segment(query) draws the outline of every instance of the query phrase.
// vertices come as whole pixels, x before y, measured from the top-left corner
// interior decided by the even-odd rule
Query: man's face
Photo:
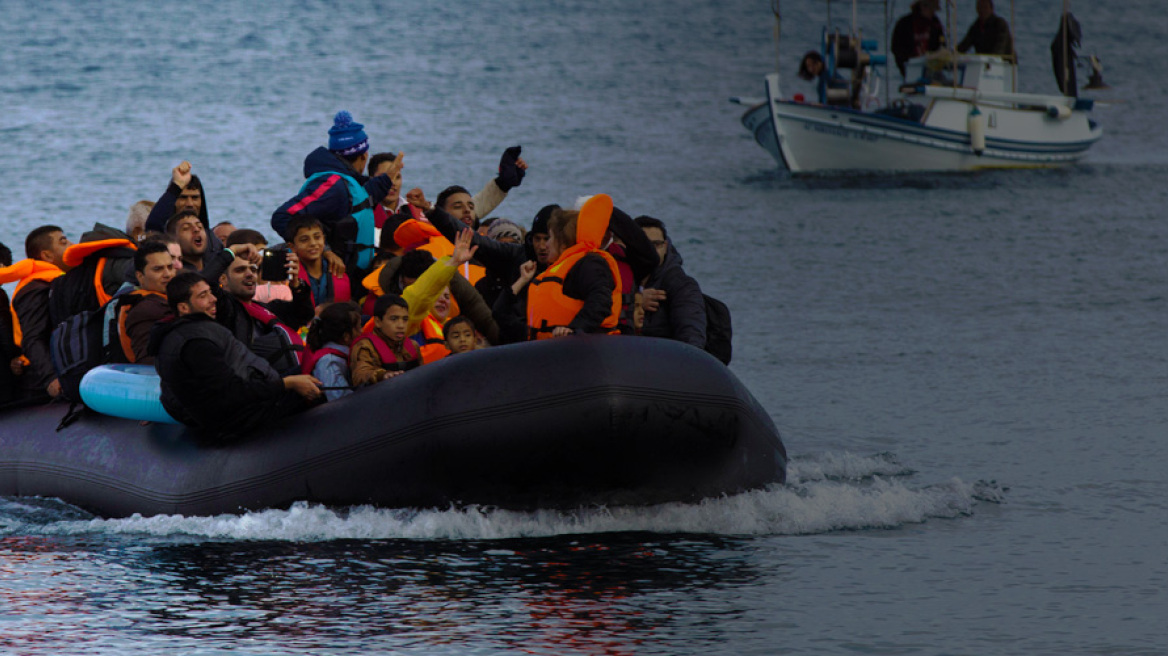
[[[193,210],[197,214],[201,213],[202,203],[201,189],[187,189],[183,189],[179,196],[175,202],[175,211],[176,213],[189,209]]]
[[[313,226],[299,229],[292,242],[293,251],[301,261],[318,261],[324,252],[325,240],[323,232],[320,227]]]
[[[468,193],[454,193],[446,199],[444,210],[455,218],[460,220],[469,227],[474,225],[475,219],[475,207],[473,199]]]
[[[179,316],[183,316],[200,313],[205,314],[213,319],[216,315],[216,299],[208,283],[204,281],[200,281],[192,287],[189,301],[185,303],[178,303]]]
[[[393,177],[392,175],[393,187],[382,201],[382,205],[391,212],[395,211],[399,202],[402,185],[402,174],[400,168]],[[393,162],[392,161],[385,161],[379,164],[376,171],[374,171],[371,177],[375,177],[391,169]]]
[[[240,300],[245,302],[250,301],[254,298],[257,281],[257,266],[245,259],[237,258],[220,277],[220,286],[228,293]]]
[[[993,15],[993,5],[992,0],[978,0],[975,8],[980,19],[987,19]]]
[[[54,264],[60,268],[64,269],[63,259],[65,250],[73,244],[62,231],[55,231],[49,234],[50,240],[49,248],[41,250],[41,260]]]
[[[394,305],[389,308],[376,322],[378,329],[387,337],[396,342],[403,341],[406,337],[406,329],[408,325],[409,314],[407,309]]]
[[[645,227],[643,230],[651,243],[657,252],[660,262],[664,262],[667,251],[667,242],[661,229],[654,227]]]
[[[205,229],[200,219],[196,217],[182,217],[174,227],[174,236],[180,247],[183,255],[190,257],[200,257],[205,253],[207,246],[207,239]]]
[[[175,267],[170,254],[166,252],[157,252],[147,256],[144,270],[135,273],[141,289],[165,294],[167,285],[175,275]]]
[[[475,335],[474,330],[470,324],[466,323],[460,323],[451,327],[445,334],[447,348],[453,353],[464,353],[474,349],[475,345]]]
[[[183,266],[182,261],[182,253],[181,246],[176,243],[167,244],[167,250],[172,259],[176,271],[181,270]]]
[[[532,233],[532,244],[539,264],[545,265],[549,263],[550,247],[548,234]]]

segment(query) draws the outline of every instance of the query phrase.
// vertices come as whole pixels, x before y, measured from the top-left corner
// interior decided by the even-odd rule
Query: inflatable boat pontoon
[[[648,338],[576,337],[486,349],[448,358],[307,411],[226,446],[200,446],[186,427],[109,417],[92,412],[58,431],[67,404],[57,403],[0,412],[0,495],[55,497],[102,516],[174,514],[205,515],[287,507],[298,500],[338,506],[369,504],[384,507],[446,507],[472,504],[519,509],[690,502],[785,481],[786,453],[772,421],[737,378],[713,356],[678,342]]]

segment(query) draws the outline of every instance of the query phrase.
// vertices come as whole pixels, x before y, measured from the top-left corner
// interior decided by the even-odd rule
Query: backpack
[[[81,380],[88,371],[110,360],[112,347],[117,344],[117,317],[119,305],[118,297],[101,307],[76,313],[58,324],[51,334],[49,348],[52,361],[64,397],[74,403],[81,403],[80,388]]]
[[[96,285],[100,284],[108,297],[114,296],[133,270],[134,249],[128,246],[111,246],[87,255],[82,262],[51,282],[49,301],[49,315],[51,323],[58,324],[79,312],[99,309],[101,305]],[[83,235],[81,244],[102,240],[129,239],[124,233],[99,223],[93,229]],[[101,270],[100,281],[96,278],[100,266]]]
[[[706,330],[707,338],[705,350],[716,357],[726,365],[730,364],[732,353],[732,326],[730,310],[724,303],[708,295],[703,294],[705,305],[707,321],[707,326]]]

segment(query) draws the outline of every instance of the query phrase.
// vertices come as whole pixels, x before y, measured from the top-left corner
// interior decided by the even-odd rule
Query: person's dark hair
[[[433,255],[426,251],[416,250],[403,255],[397,273],[397,278],[406,277],[417,279],[435,262]]]
[[[261,243],[267,245],[268,241],[262,233],[256,230],[244,228],[233,231],[227,238],[224,244],[227,247],[243,244],[248,244],[257,246]]]
[[[289,242],[293,242],[297,234],[300,230],[314,227],[321,229],[324,233],[324,227],[322,222],[314,216],[310,215],[302,215],[295,217],[288,223],[284,233],[286,235]]]
[[[316,350],[323,348],[329,342],[341,343],[345,336],[354,329],[359,327],[361,322],[361,315],[359,307],[354,302],[336,302],[327,305],[310,324],[306,339],[307,344],[311,349]]]
[[[44,250],[50,249],[53,241],[51,233],[64,231],[59,227],[54,225],[43,225],[32,230],[25,239],[25,247],[26,257],[33,259],[39,259],[39,254]]]
[[[144,234],[142,238],[139,241],[139,246],[144,243],[161,243],[166,245],[179,243],[172,235],[162,232],[151,231]]]
[[[147,259],[150,254],[162,253],[166,254],[169,260],[169,253],[167,244],[156,241],[150,241],[148,242],[140,242],[134,256],[134,267],[136,272],[144,272],[147,265]]]
[[[184,189],[184,190],[196,190],[200,191],[200,195],[202,195],[203,188],[200,180],[196,174],[192,174],[190,180]]]
[[[815,77],[808,68],[807,65],[809,59],[823,64],[824,62],[822,55],[818,52],[813,50],[809,50],[804,55],[800,61],[800,65],[797,73],[800,78],[809,81],[813,80]]]
[[[380,152],[372,155],[366,165],[367,170],[371,177],[380,165],[386,162],[391,162],[395,160],[397,155],[392,152]]]
[[[395,294],[385,294],[378,297],[374,305],[373,312],[373,316],[378,319],[382,318],[390,308],[396,306],[409,310],[409,306],[406,300],[400,296]]]
[[[451,196],[458,193],[464,193],[470,195],[470,192],[465,188],[459,185],[452,185],[441,191],[437,197],[434,206],[441,209],[445,210],[446,203]]]
[[[4,244],[0,242],[0,266],[4,267],[11,266],[13,259],[11,250]]]
[[[443,334],[446,335],[452,327],[465,323],[471,326],[472,331],[475,330],[475,326],[472,320],[467,315],[458,315],[447,320],[443,326]]]
[[[169,282],[166,289],[168,304],[171,310],[176,316],[179,314],[178,305],[181,303],[189,303],[191,295],[192,288],[201,282],[205,282],[203,277],[197,272],[184,270],[177,273],[175,277]]]
[[[558,209],[553,211],[548,221],[548,234],[554,237],[559,249],[564,250],[576,244],[576,231],[579,212],[575,210],[568,210]]]
[[[182,218],[191,217],[201,219],[198,212],[193,209],[188,208],[175,213],[166,222],[165,227],[167,232],[173,234],[174,225]]]
[[[634,222],[643,229],[648,228],[656,228],[661,230],[664,239],[668,240],[668,234],[664,223],[660,220],[646,215],[635,217]]]

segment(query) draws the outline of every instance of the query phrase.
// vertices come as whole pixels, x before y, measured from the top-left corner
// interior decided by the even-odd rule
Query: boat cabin
[[[959,55],[952,57],[945,53],[940,55],[925,56],[912,59],[906,62],[906,85],[915,85],[923,81],[930,85],[955,86],[990,93],[1013,93],[1016,65],[1012,58],[995,55]]]

